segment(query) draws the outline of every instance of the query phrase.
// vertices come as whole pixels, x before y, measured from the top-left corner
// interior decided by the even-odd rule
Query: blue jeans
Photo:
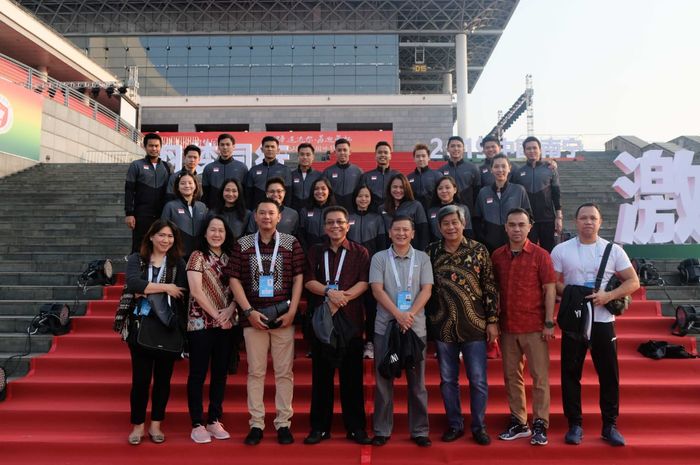
[[[449,427],[459,430],[464,430],[464,419],[462,414],[459,387],[459,354],[462,353],[469,384],[471,417],[472,417],[471,427],[472,433],[485,427],[485,414],[488,397],[486,341],[481,341],[458,343],[447,343],[436,340],[441,381],[440,387]]]

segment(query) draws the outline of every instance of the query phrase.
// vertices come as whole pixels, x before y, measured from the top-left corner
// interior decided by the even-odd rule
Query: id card
[[[259,297],[274,297],[274,280],[272,275],[264,275],[259,277]]]
[[[406,291],[400,291],[397,296],[397,306],[400,311],[404,312],[410,310],[412,303],[412,297],[410,292]]]
[[[330,290],[339,290],[338,284],[328,284],[327,287]]]

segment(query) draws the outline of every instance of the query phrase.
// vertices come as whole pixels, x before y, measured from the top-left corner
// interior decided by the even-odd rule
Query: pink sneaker
[[[215,422],[206,426],[207,432],[213,437],[218,440],[224,440],[230,438],[230,434],[225,430],[222,423],[216,420]]]
[[[191,439],[196,443],[200,444],[209,443],[211,442],[211,435],[207,429],[204,426],[200,425],[192,429],[191,435]]]

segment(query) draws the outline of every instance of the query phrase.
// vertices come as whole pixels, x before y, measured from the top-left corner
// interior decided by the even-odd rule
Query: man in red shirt
[[[551,259],[547,251],[526,239],[532,227],[532,218],[526,210],[517,207],[507,214],[505,228],[509,243],[495,250],[492,256],[494,271],[499,287],[500,305],[501,344],[505,384],[511,415],[511,422],[505,431],[498,436],[500,440],[510,440],[531,436],[531,445],[546,445],[549,420],[550,395],[548,374],[549,360],[548,341],[554,338],[554,309],[556,294],[556,276]],[[523,379],[523,354],[527,359],[530,373],[533,380],[533,429],[528,428],[525,391]]]

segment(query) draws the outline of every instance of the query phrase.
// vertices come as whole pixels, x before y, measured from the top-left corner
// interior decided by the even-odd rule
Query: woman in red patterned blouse
[[[234,238],[223,217],[217,215],[209,218],[203,228],[198,249],[193,252],[187,264],[187,273],[190,290],[190,297],[187,328],[190,364],[187,388],[189,411],[193,427],[191,437],[195,443],[211,443],[211,437],[227,440],[230,436],[220,421],[223,413],[222,404],[226,383],[228,362],[233,349],[231,331],[237,321],[232,293],[222,272],[229,259]],[[203,421],[203,387],[209,365],[211,365],[208,416],[206,427]]]

